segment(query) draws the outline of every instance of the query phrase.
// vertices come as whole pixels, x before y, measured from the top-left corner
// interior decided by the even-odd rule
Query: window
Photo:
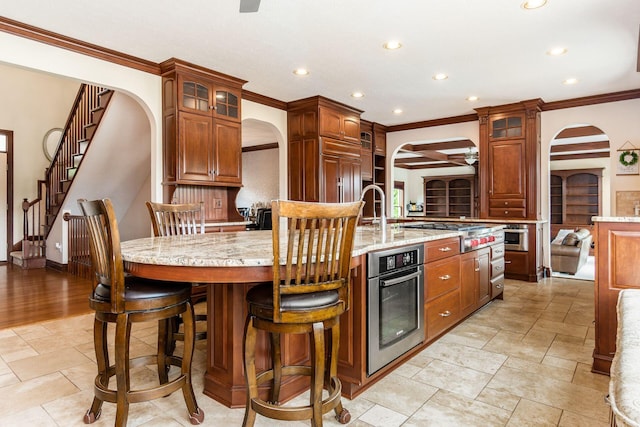
[[[394,184],[392,206],[392,214],[391,216],[396,218],[404,216],[404,181],[395,181]]]

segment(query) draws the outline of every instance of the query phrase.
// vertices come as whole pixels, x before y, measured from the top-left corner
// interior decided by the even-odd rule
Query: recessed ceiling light
[[[547,51],[547,54],[554,56],[559,56],[564,54],[567,53],[568,50],[566,48],[562,47],[556,47]]]
[[[572,85],[577,83],[579,79],[571,77],[573,78],[568,78],[562,82],[564,83],[562,84],[568,85]]]
[[[535,9],[539,8],[543,6],[547,3],[547,0],[527,0],[529,1],[525,1],[522,5],[523,8],[528,10]]]
[[[448,75],[444,73],[438,73],[433,76],[434,81],[435,80],[444,80],[448,79]]]
[[[402,114],[403,112],[403,110],[399,108],[397,108],[393,110],[393,113],[399,115],[397,114]]]
[[[360,92],[354,92],[350,95],[354,98],[360,98],[364,97],[364,93]]]
[[[473,95],[471,96],[469,96],[465,99],[468,101],[472,101],[470,102],[477,101],[479,98],[477,96]]]
[[[383,46],[385,49],[392,50],[398,49],[402,47],[402,45],[399,41],[395,40],[390,40],[383,44]]]
[[[305,76],[309,74],[309,72],[307,69],[303,68],[298,68],[293,71],[294,74],[301,76]]]

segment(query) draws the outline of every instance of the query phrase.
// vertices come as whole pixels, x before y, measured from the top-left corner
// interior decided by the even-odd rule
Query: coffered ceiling
[[[640,7],[639,0],[548,0],[547,5],[537,10],[525,10],[520,4],[525,0],[341,0],[262,0],[256,13],[239,13],[239,0],[113,0],[101,2],[78,0],[21,0],[3,1],[0,11],[3,17],[155,62],[175,57],[247,80],[245,87],[249,91],[285,102],[316,95],[321,95],[363,110],[362,118],[388,126],[469,114],[477,107],[505,104],[535,98],[550,102],[640,88],[640,75],[637,71]],[[385,50],[381,45],[392,38],[403,44],[399,50]],[[556,47],[567,48],[566,54],[555,56],[546,53]],[[299,76],[292,72],[299,67],[309,69],[309,75]],[[438,81],[432,77],[438,73],[446,73],[448,78]],[[577,83],[569,85],[562,83],[569,78],[577,78]],[[354,91],[363,92],[363,98],[350,97]],[[470,95],[478,96],[478,101],[467,101]],[[393,109],[403,109],[402,114],[393,114]],[[445,154],[458,157],[459,151]]]

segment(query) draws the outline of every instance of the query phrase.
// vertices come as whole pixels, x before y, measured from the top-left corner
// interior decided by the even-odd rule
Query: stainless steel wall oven
[[[372,374],[412,348],[423,342],[425,337],[423,312],[424,298],[424,277],[423,266],[424,260],[423,245],[416,245],[375,252],[368,254],[367,327],[367,375]]]
[[[522,251],[526,252],[529,248],[528,240],[528,226],[525,224],[508,224],[504,230],[504,242],[506,250],[517,251]]]

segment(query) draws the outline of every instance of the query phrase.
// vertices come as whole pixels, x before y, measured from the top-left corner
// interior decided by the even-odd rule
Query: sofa
[[[592,239],[592,235],[588,229],[580,229],[576,231],[568,230],[561,230],[551,244],[551,267],[553,271],[571,274],[575,274],[585,263],[589,254]]]

